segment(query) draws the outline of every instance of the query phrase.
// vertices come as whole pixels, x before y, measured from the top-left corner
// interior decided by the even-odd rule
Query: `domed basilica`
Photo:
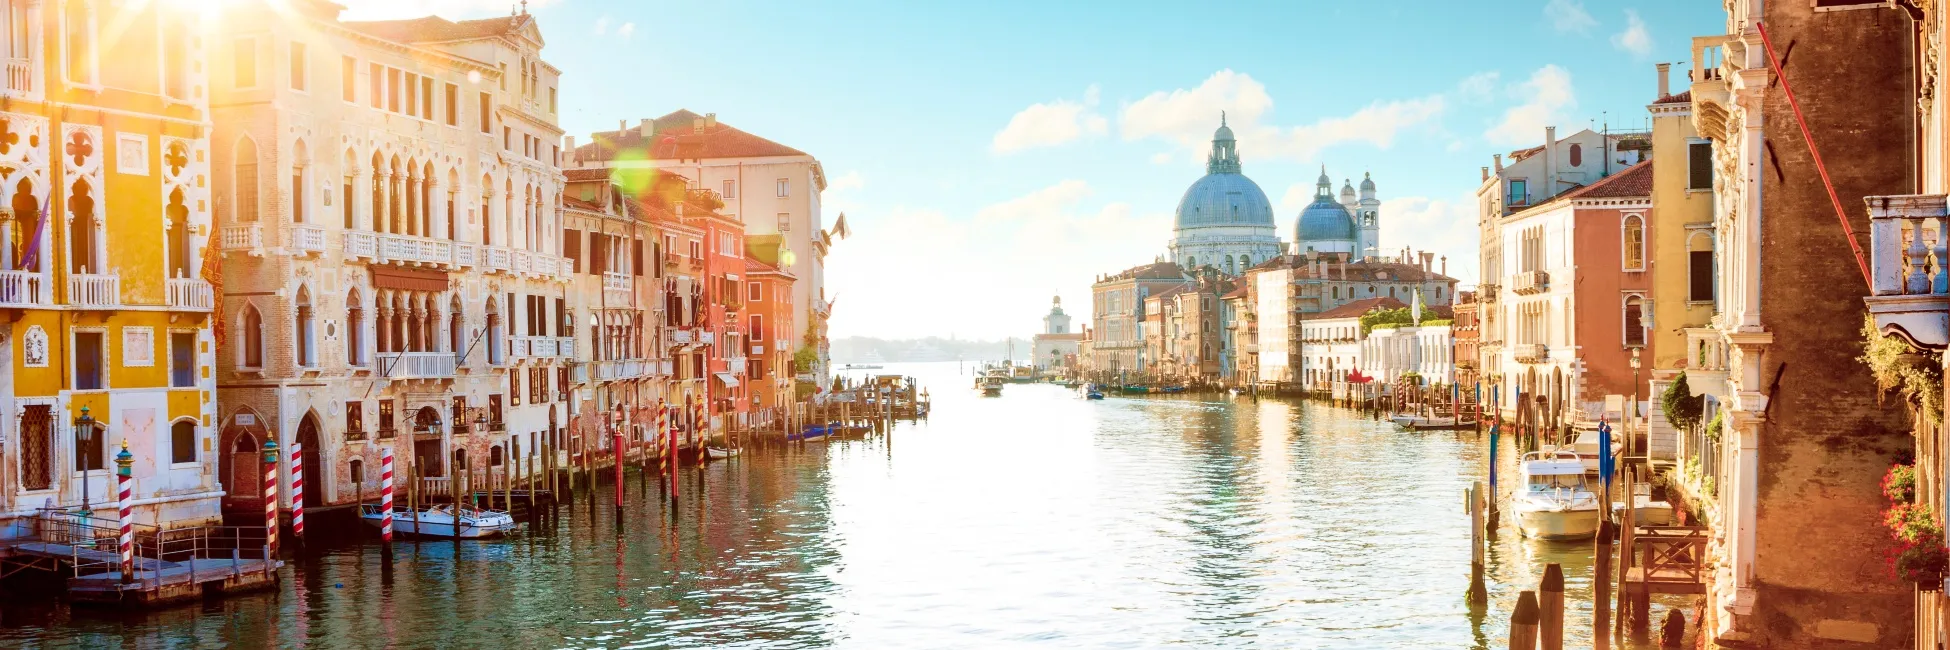
[[[1177,208],[1174,235],[1169,247],[1169,258],[1188,271],[1205,265],[1235,275],[1284,252],[1269,199],[1257,184],[1242,173],[1234,135],[1222,118],[1208,157],[1207,172],[1186,191]],[[1295,253],[1307,251],[1349,253],[1354,261],[1378,254],[1378,202],[1372,178],[1364,178],[1357,198],[1354,187],[1345,183],[1337,201],[1330,180],[1323,167],[1313,202],[1303,208],[1295,223]]]

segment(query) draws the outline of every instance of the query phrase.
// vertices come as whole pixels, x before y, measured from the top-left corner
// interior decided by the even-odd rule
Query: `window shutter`
[[[1689,170],[1688,189],[1708,189],[1712,188],[1711,147],[1710,143],[1689,143]]]
[[[644,275],[644,242],[640,239],[635,239],[634,244],[632,260],[633,275],[640,277]]]
[[[572,272],[577,273],[582,272],[581,246],[581,232],[573,229],[565,229],[563,238],[564,248],[564,256],[571,260]]]
[[[589,235],[590,264],[589,273],[593,275],[600,275],[605,265],[605,257],[602,245],[603,234],[592,230]]]

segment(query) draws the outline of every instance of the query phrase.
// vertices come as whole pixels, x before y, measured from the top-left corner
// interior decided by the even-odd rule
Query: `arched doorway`
[[[224,458],[224,464],[228,466],[225,476],[229,477],[229,486],[228,495],[241,506],[246,503],[262,504],[261,484],[263,472],[260,444],[255,436],[248,432],[242,432],[235,437],[228,454]]]
[[[324,486],[329,482],[322,470],[322,459],[323,449],[319,442],[319,428],[316,414],[308,411],[299,425],[295,439],[302,449],[302,462],[303,476],[307,478],[303,494],[304,506],[314,508],[325,504]]]

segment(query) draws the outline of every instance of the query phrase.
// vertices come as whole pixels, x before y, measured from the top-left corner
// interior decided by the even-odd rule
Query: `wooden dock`
[[[126,603],[141,606],[156,606],[198,599],[208,592],[229,593],[276,586],[282,561],[276,560],[261,528],[212,526],[165,530],[147,526],[138,527],[132,547],[132,569],[125,577],[120,560],[119,523],[71,515],[49,513],[39,515],[28,536],[0,541],[0,576],[30,570],[66,575],[64,583],[67,598],[80,603]]]

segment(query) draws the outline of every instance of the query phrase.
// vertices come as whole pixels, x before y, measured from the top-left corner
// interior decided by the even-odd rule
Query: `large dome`
[[[1357,231],[1353,217],[1344,206],[1327,199],[1319,198],[1302,210],[1296,224],[1296,240],[1303,247],[1311,242],[1340,241],[1354,242],[1357,238]]]
[[[1197,180],[1184,194],[1176,211],[1176,228],[1192,228],[1210,226],[1252,226],[1275,227],[1275,219],[1273,209],[1266,195],[1257,184],[1242,174],[1234,173],[1210,173]]]

